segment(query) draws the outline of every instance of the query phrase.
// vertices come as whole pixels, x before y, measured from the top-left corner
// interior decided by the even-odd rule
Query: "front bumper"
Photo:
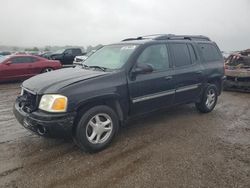
[[[250,76],[248,79],[249,81],[245,80],[243,82],[242,78],[233,77],[233,78],[232,80],[232,76],[230,79],[226,79],[224,82],[224,87],[227,88],[233,87],[240,88],[250,88],[250,80]]]
[[[48,113],[38,110],[31,113],[27,113],[19,106],[19,102],[20,101],[16,100],[13,111],[16,118],[21,125],[27,129],[41,136],[50,137],[57,137],[61,138],[70,137],[72,136],[72,130],[74,121],[76,114],[75,112],[71,113],[62,113],[58,114]]]

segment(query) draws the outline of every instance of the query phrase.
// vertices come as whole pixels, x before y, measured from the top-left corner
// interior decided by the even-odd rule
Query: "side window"
[[[222,57],[220,53],[217,48],[213,45],[212,44],[200,43],[199,45],[202,52],[202,55],[205,61],[206,62],[210,62],[217,61],[222,59]]]
[[[12,63],[12,64],[16,64],[21,62],[20,58],[19,57],[15,57],[10,59]]]
[[[174,59],[174,63],[176,67],[186,66],[187,65],[191,65],[191,60],[189,52],[189,48],[188,48],[187,44],[183,43],[178,43],[174,44],[170,44],[170,47],[173,54]]]
[[[77,56],[77,55],[81,54],[81,53],[80,49],[73,49],[73,55]]]
[[[74,50],[71,49],[67,49],[67,51],[66,49],[64,53],[67,54],[68,54],[72,55],[72,51]]]
[[[33,57],[29,57],[29,60],[27,60],[31,63],[37,62],[39,60],[37,58]]]
[[[15,57],[11,59],[11,62],[14,64],[27,63],[27,58],[25,57]]]
[[[33,61],[37,58],[29,57],[13,57],[11,60],[11,61],[13,64],[28,63],[32,63],[36,61]]]
[[[160,70],[165,70],[169,68],[169,60],[167,48],[165,44],[159,44],[155,45],[152,45],[144,49],[144,50],[140,55],[137,60],[137,64],[148,64],[152,66],[155,71]]]
[[[197,60],[197,56],[193,46],[190,44],[188,44],[188,46],[191,58],[192,63],[195,63]]]

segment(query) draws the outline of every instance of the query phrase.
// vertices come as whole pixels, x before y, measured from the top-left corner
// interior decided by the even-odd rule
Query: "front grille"
[[[19,98],[19,107],[21,107],[23,111],[28,112],[26,113],[30,113],[36,110],[37,108],[37,95],[28,91],[25,89],[24,88],[22,94]]]

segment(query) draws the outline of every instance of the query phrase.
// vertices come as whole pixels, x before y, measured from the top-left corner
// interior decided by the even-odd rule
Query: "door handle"
[[[170,76],[168,76],[164,78],[166,79],[164,80],[170,80],[174,77]]]

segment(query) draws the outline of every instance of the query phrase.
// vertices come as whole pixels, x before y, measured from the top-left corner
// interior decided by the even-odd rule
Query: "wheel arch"
[[[216,86],[218,90],[218,95],[220,95],[222,90],[222,81],[221,77],[217,76],[216,76],[209,78],[207,81],[208,84],[212,84],[216,85]]]
[[[105,105],[113,109],[117,115],[120,123],[121,124],[124,120],[126,118],[119,99],[119,95],[113,94],[109,94],[107,95],[97,96],[83,101],[78,104],[76,108],[77,115],[75,119],[73,129],[73,134],[75,130],[78,122],[80,119],[83,113],[92,108],[93,107],[101,105]]]

